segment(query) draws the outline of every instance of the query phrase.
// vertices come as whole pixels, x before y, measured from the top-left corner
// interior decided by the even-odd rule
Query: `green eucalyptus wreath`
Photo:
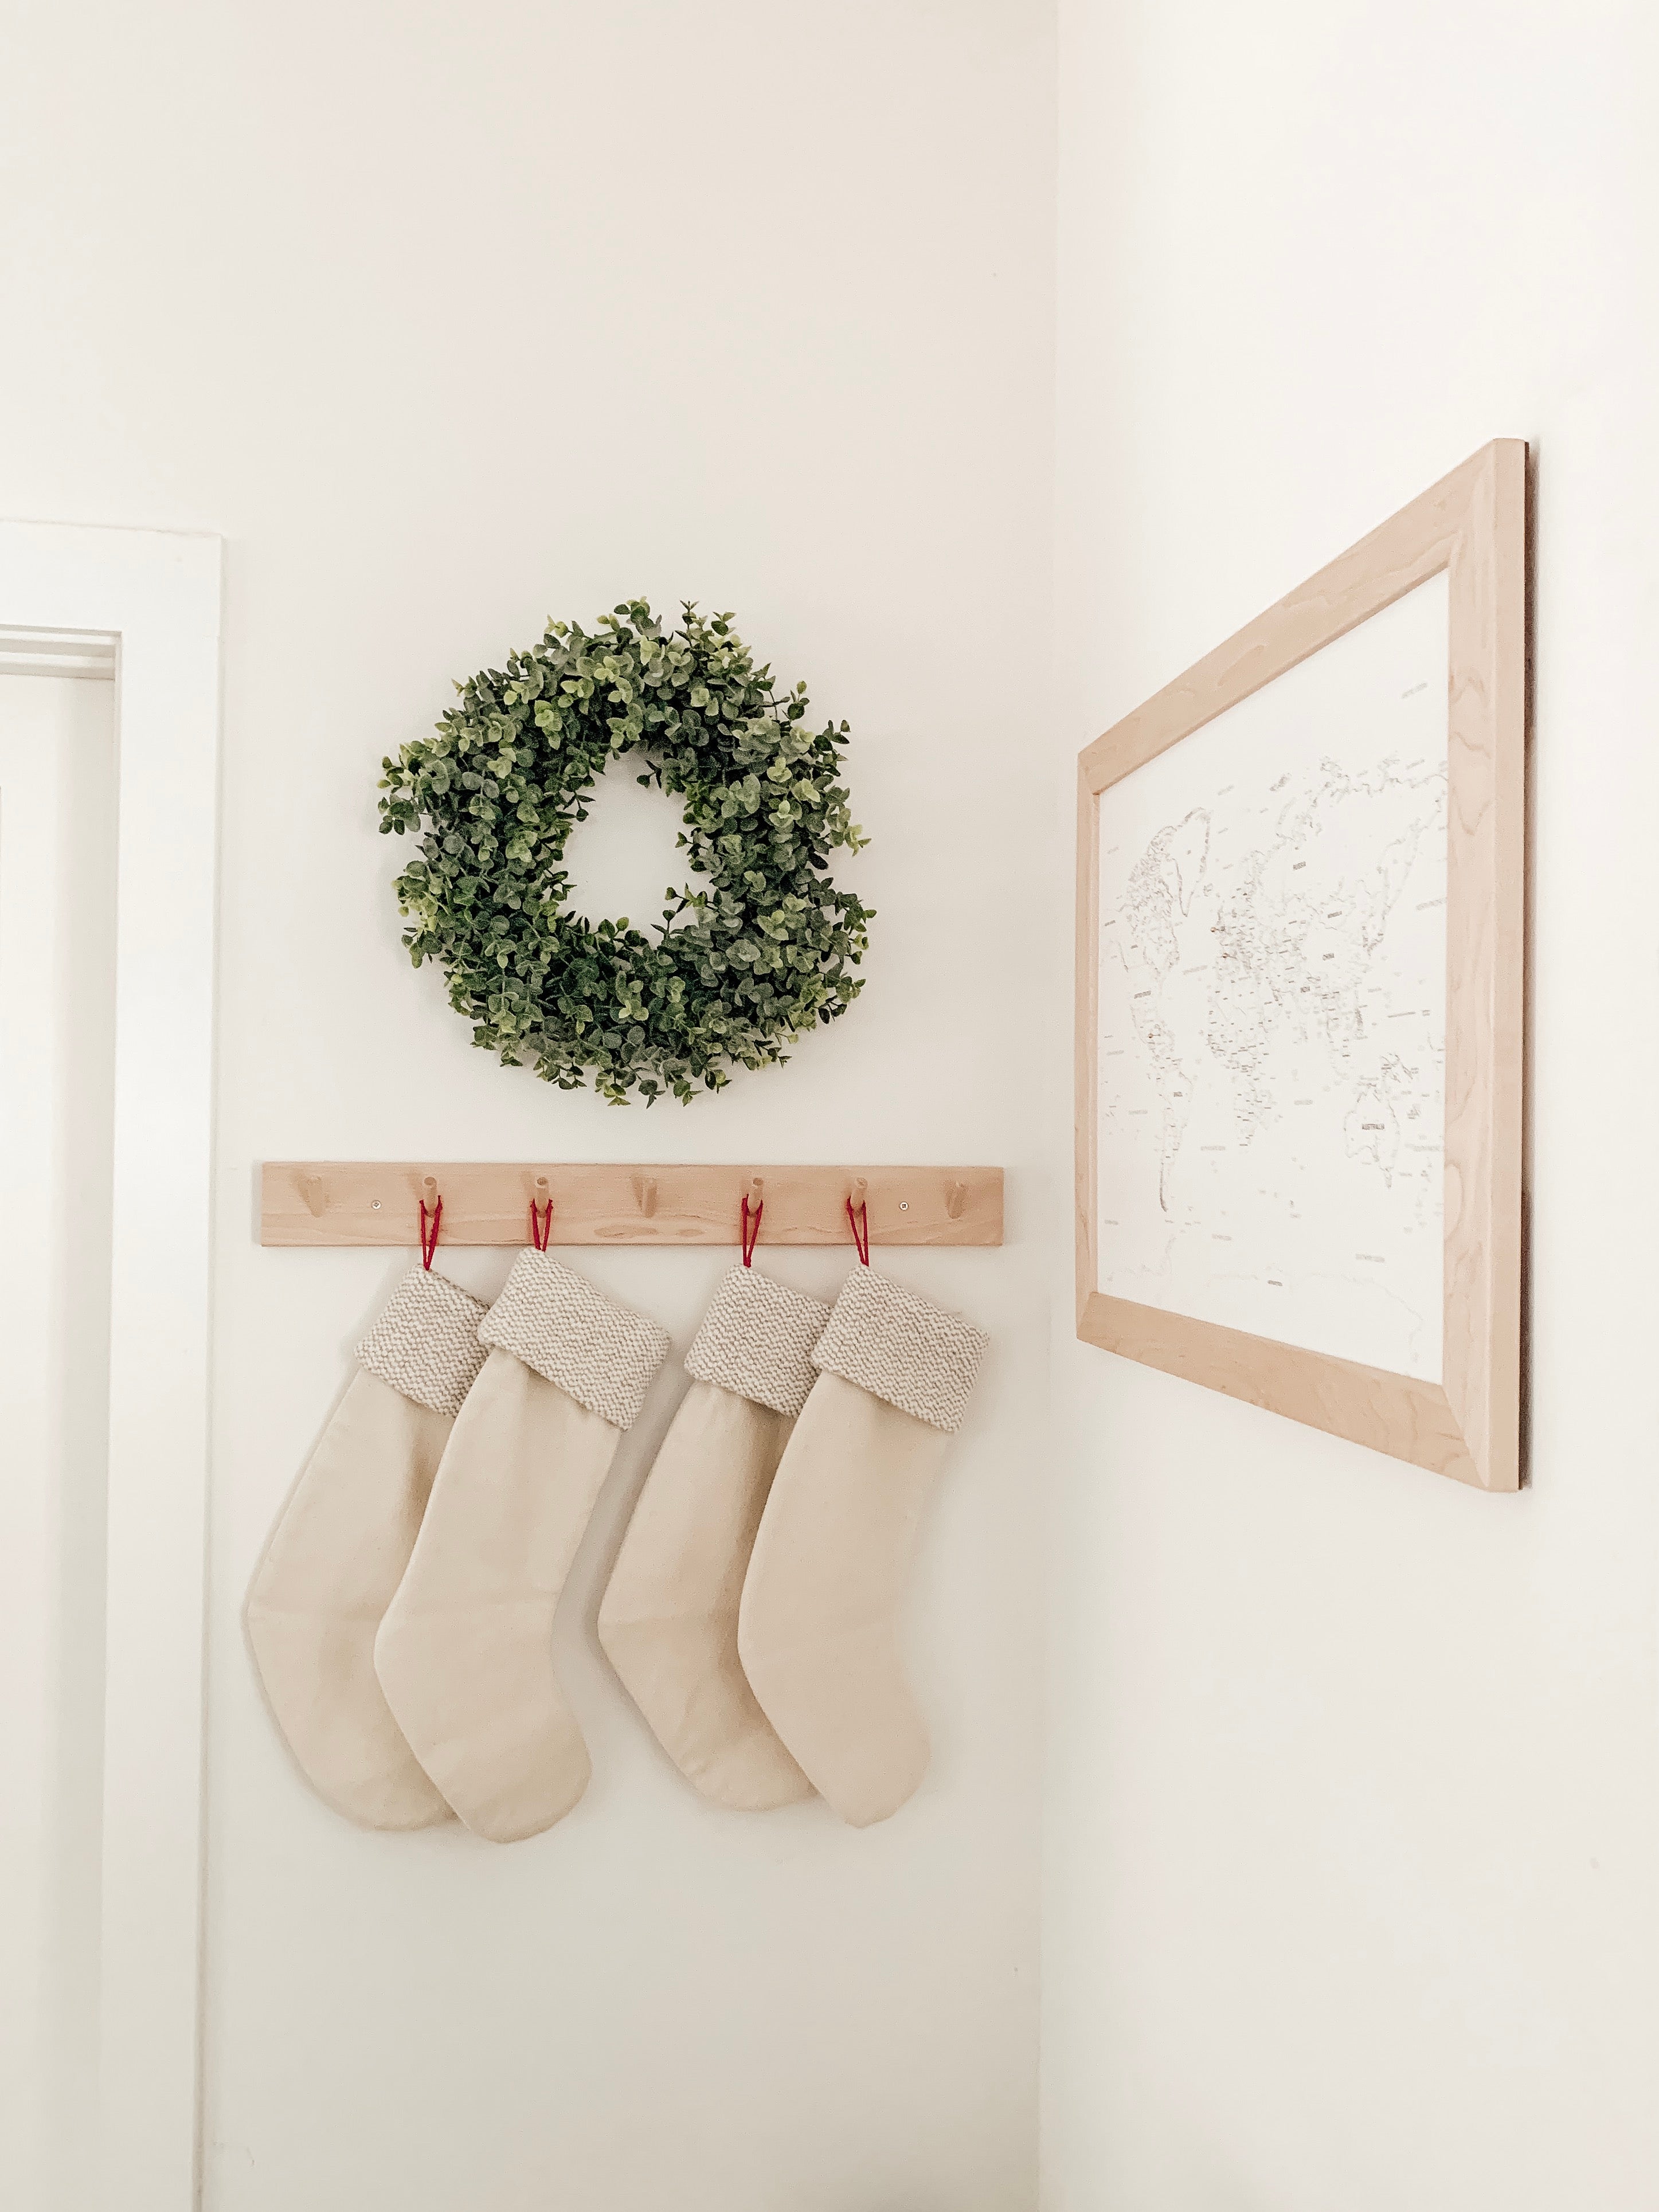
[[[451,1004],[473,1023],[473,1042],[568,1090],[586,1079],[612,1103],[723,1088],[732,1063],[755,1069],[784,1060],[790,1041],[842,1013],[863,986],[851,973],[866,951],[872,909],[828,879],[830,852],[864,845],[840,776],[848,724],[807,731],[805,685],[778,696],[724,614],[704,619],[688,602],[680,629],[666,633],[642,599],[600,617],[594,632],[553,621],[539,644],[468,680],[436,732],[383,762],[382,833],[417,832],[420,853],[395,880],[412,963],[435,960],[447,973]],[[565,910],[564,847],[608,761],[635,747],[647,769],[637,780],[683,799],[685,824],[678,840],[701,885],[667,892],[659,929],[649,936],[623,918],[592,923]]]

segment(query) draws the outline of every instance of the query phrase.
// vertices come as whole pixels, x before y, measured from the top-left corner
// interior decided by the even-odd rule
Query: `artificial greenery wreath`
[[[842,1013],[863,986],[852,974],[866,948],[871,909],[827,877],[831,849],[863,846],[840,775],[848,724],[807,732],[805,684],[778,696],[724,614],[705,618],[688,602],[679,629],[665,632],[644,600],[629,600],[600,618],[594,632],[553,621],[539,644],[468,680],[436,732],[383,762],[381,831],[418,833],[420,853],[395,879],[412,963],[435,960],[447,974],[450,1003],[473,1023],[473,1042],[568,1090],[591,1073],[596,1091],[613,1103],[723,1088],[732,1063],[754,1069],[784,1060],[790,1041]],[[592,923],[566,910],[565,843],[606,763],[634,748],[646,768],[637,780],[683,799],[685,825],[678,839],[700,886],[667,891],[659,929],[650,937],[624,917]]]

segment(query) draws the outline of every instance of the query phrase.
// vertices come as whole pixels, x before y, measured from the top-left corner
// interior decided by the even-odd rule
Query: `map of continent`
[[[1109,788],[1100,799],[1097,1144],[1099,1287],[1103,1292],[1428,1380],[1441,1377],[1447,838],[1447,590],[1443,576],[1425,585]]]

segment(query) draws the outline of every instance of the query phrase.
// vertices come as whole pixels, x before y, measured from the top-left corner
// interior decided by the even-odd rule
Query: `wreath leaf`
[[[733,1066],[756,1069],[786,1060],[790,1042],[841,1016],[858,994],[872,908],[829,879],[830,852],[864,847],[841,775],[847,723],[807,732],[805,685],[779,694],[723,614],[704,618],[687,602],[679,629],[666,633],[644,599],[629,600],[599,618],[594,630],[550,620],[540,644],[468,679],[430,737],[382,762],[381,832],[416,836],[419,850],[394,882],[412,964],[434,960],[447,975],[450,1004],[471,1023],[474,1042],[567,1090],[591,1082],[611,1103],[672,1095],[684,1103],[727,1085]],[[564,847],[607,763],[634,750],[647,765],[637,781],[683,800],[685,824],[678,840],[696,882],[666,888],[660,926],[649,938],[624,918],[593,924],[565,910]]]

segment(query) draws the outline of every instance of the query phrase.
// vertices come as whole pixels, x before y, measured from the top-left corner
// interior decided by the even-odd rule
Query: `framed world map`
[[[1091,745],[1080,757],[1078,1074],[1079,1334],[1084,1340],[1480,1486],[1509,1491],[1521,1482],[1520,1331],[1526,643],[1524,443],[1501,440],[1480,453]]]

